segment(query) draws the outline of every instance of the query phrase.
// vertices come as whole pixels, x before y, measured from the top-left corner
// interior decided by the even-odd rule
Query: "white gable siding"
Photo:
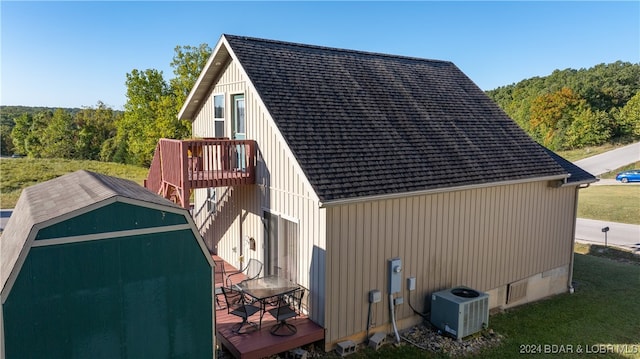
[[[320,252],[324,253],[325,241],[320,228],[321,215],[316,195],[309,186],[276,127],[250,83],[246,79],[242,70],[235,62],[231,62],[220,78],[195,118],[193,125],[193,135],[199,137],[214,137],[213,94],[225,94],[225,136],[231,137],[231,112],[230,95],[244,93],[245,97],[246,138],[257,141],[258,155],[256,186],[242,186],[234,188],[230,199],[216,217],[215,223],[203,234],[210,249],[217,249],[217,254],[236,267],[240,267],[239,256],[243,253],[245,260],[256,258],[264,262],[264,229],[262,221],[263,211],[267,210],[272,213],[297,220],[299,241],[298,248],[299,267],[297,275],[300,284],[309,289],[310,293],[305,294],[309,299],[310,317],[322,325],[324,313],[323,305],[324,287],[324,265],[315,255]],[[196,190],[195,201],[195,211],[205,205],[206,189]],[[249,238],[256,239],[256,251],[249,250]],[[218,188],[218,198],[222,198],[228,188]]]

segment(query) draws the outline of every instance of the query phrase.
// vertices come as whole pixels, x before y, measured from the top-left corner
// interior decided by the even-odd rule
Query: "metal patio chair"
[[[268,312],[279,322],[270,328],[270,333],[279,336],[289,336],[297,333],[297,328],[292,324],[287,322],[287,320],[298,316],[301,309],[301,305],[304,294],[304,289],[300,288],[292,293],[280,296],[276,308],[270,309]]]
[[[253,326],[256,331],[260,327],[255,323],[247,321],[250,317],[261,310],[261,308],[247,303],[243,292],[231,288],[221,287],[221,290],[225,298],[228,313],[242,318],[242,322],[235,325],[231,328],[234,333],[241,334],[249,333],[246,330],[242,332],[242,328],[246,325]]]
[[[225,282],[227,287],[232,287],[234,283],[231,277],[235,275],[244,274],[245,278],[244,277],[240,280],[247,280],[254,279],[258,277],[262,271],[263,267],[263,263],[261,261],[251,258],[244,267],[239,270],[230,272],[227,273]]]

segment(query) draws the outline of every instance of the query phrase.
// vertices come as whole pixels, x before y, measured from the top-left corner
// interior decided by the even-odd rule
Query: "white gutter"
[[[592,183],[598,182],[601,179],[596,178],[595,180],[585,180],[577,182],[568,183],[565,181],[566,182],[562,184],[561,187],[575,186],[579,186],[588,185],[585,187],[580,187],[583,188],[587,188]]]
[[[556,181],[560,180],[564,182],[571,175],[567,174],[559,175],[543,177],[496,182],[451,187],[447,187],[415,191],[368,196],[353,198],[341,199],[324,202],[319,202],[319,207],[321,208],[372,201],[395,199],[410,196],[415,196],[448,192],[476,189],[508,185],[544,181]]]

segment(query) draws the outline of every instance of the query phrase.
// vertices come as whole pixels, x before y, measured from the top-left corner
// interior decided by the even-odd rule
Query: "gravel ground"
[[[502,340],[503,336],[490,329],[485,330],[460,340],[447,336],[443,336],[433,329],[424,325],[420,325],[410,329],[402,334],[402,338],[408,342],[424,350],[446,354],[451,357],[460,357],[472,355],[477,353],[484,349],[500,345]]]

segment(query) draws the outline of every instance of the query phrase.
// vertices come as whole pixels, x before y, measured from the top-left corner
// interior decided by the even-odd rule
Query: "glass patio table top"
[[[243,281],[237,284],[238,289],[257,300],[261,301],[268,298],[275,297],[290,293],[300,288],[300,286],[286,278],[274,275]]]

